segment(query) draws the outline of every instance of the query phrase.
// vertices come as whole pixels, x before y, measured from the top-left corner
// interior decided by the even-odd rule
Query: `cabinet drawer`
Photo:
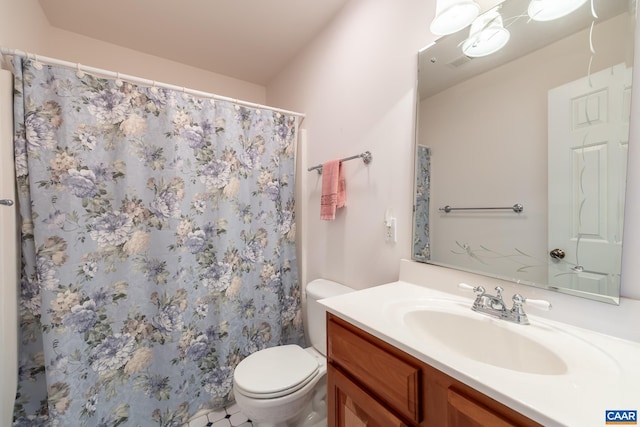
[[[402,358],[398,354],[382,349],[370,341],[374,338],[329,314],[327,322],[328,340],[327,352],[328,362],[339,366],[346,371],[371,393],[396,411],[400,415],[415,423],[420,423],[419,401],[420,379],[420,369]]]
[[[454,389],[448,388],[448,425],[458,427],[518,427],[520,424],[513,423],[499,414]]]

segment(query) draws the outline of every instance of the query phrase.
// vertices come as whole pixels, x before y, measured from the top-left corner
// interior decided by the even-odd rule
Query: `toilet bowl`
[[[303,348],[297,345],[286,345],[264,349],[250,355],[240,362],[234,372],[234,395],[238,406],[247,417],[258,427],[317,427],[326,425],[326,310],[317,301],[321,299],[354,291],[343,285],[323,279],[318,279],[311,282],[306,286],[307,300],[307,324],[311,347]]]

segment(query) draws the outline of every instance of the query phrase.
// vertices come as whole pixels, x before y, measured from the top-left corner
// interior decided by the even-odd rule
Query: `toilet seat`
[[[299,390],[319,375],[319,365],[317,359],[298,345],[285,345],[265,349],[252,354],[239,363],[234,372],[234,379],[237,390],[245,396],[260,399],[269,399],[284,396]]]

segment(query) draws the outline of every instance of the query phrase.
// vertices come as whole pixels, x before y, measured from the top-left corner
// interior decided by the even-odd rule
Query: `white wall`
[[[373,163],[367,167],[356,161],[346,162],[348,207],[332,222],[319,221],[320,183],[315,173],[299,172],[307,190],[300,197],[302,229],[307,280],[323,276],[360,289],[398,279],[399,258],[409,258],[411,244],[414,95],[416,76],[417,51],[435,39],[428,32],[428,25],[435,11],[435,0],[351,0],[330,26],[267,87],[267,102],[308,114],[303,124],[308,133],[303,162],[312,165],[334,158],[352,155],[367,149],[373,153]],[[630,175],[627,199],[623,264],[623,295],[640,299],[640,238],[640,121],[633,119],[629,165]],[[384,244],[382,221],[385,208],[392,208],[398,218],[398,242],[394,245]],[[623,311],[630,305],[623,299],[620,310],[625,312],[614,321],[622,331],[637,328],[640,316],[637,310]],[[579,298],[569,298],[560,309],[570,317],[572,312],[582,319],[587,306],[593,319],[592,305]],[[454,281],[461,273],[445,269],[443,273]],[[634,85],[634,96],[640,100],[640,83]],[[636,33],[636,57],[640,58],[640,41]],[[635,68],[635,81],[640,82],[640,72]],[[476,275],[475,282],[481,283],[486,279]]]
[[[281,104],[306,114],[303,126],[307,131],[307,146],[300,152],[310,166],[335,158],[342,158],[369,150],[374,158],[367,167],[359,159],[344,163],[347,187],[347,207],[337,211],[336,221],[328,222],[319,220],[321,180],[315,172],[301,171],[299,178],[309,190],[299,197],[301,232],[305,240],[302,251],[307,260],[306,280],[323,277],[361,288],[396,280],[398,276],[399,258],[410,257],[413,160],[413,132],[417,59],[416,52],[430,39],[427,30],[433,7],[428,0],[351,0],[326,30],[267,87],[267,101],[271,104]],[[392,209],[398,219],[397,230],[398,240],[396,244],[385,243],[383,221],[386,208]]]
[[[50,26],[37,0],[0,0],[0,46],[19,50],[108,70],[145,78],[238,99],[264,104],[266,99],[266,91],[265,87],[230,77],[214,73],[132,50],[66,31]]]

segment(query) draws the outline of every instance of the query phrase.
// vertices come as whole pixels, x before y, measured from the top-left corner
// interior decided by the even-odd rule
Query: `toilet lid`
[[[301,388],[314,378],[318,373],[319,368],[318,361],[304,349],[297,345],[286,345],[264,349],[252,354],[240,362],[234,371],[234,380],[235,384],[243,394],[251,397],[266,398],[277,397],[289,394]]]

